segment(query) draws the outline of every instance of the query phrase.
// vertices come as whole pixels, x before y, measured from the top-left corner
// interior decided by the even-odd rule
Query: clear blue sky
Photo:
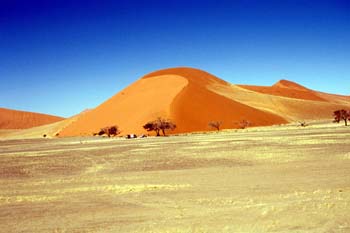
[[[272,1],[234,0],[230,1],[150,0],[139,1],[69,0],[0,0],[0,107],[39,112],[69,117],[87,108],[95,107],[145,74],[158,69],[180,66],[196,67],[207,71],[229,82],[244,84],[269,85],[283,78],[297,82],[310,88],[327,92],[350,95],[350,1],[346,0],[313,1],[309,0],[278,0]]]

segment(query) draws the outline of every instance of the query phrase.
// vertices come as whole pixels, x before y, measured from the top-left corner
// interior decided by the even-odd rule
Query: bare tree
[[[208,127],[209,126],[216,129],[218,131],[219,131],[222,124],[222,122],[220,121],[212,121],[208,123]]]
[[[142,127],[148,131],[155,131],[157,136],[160,136],[160,131],[162,132],[163,136],[166,136],[165,130],[173,130],[176,128],[176,124],[171,121],[171,120],[158,117],[156,120],[148,122]]]
[[[350,120],[350,111],[347,111],[343,109],[339,110],[337,110],[333,112],[334,120],[333,122],[339,123],[341,120],[345,120],[344,121],[345,126],[347,126],[347,121]]]

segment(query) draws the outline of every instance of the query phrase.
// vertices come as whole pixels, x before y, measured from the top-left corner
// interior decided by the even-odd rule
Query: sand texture
[[[311,122],[309,127],[301,127],[295,124],[282,126],[263,127],[241,130],[226,130],[218,133],[214,132],[165,137],[154,137],[130,140],[119,138],[110,139],[89,137],[84,137],[0,141],[0,232],[33,232],[37,233],[58,232],[112,233],[116,232],[175,233],[179,232],[258,233],[272,232],[279,233],[291,232],[306,233],[332,232],[345,233],[350,232],[350,129],[340,124]]]

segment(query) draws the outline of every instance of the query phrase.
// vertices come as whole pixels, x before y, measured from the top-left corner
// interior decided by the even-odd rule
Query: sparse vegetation
[[[155,120],[147,123],[142,127],[148,131],[155,131],[157,136],[160,136],[160,131],[162,132],[163,136],[166,136],[165,130],[173,130],[176,128],[176,124],[172,122],[172,121],[168,119],[164,119],[159,117]]]
[[[222,122],[220,121],[212,121],[208,123],[209,126],[217,130],[218,131],[220,131],[220,126],[221,128]]]
[[[94,135],[100,135],[98,136],[107,135],[109,137],[118,135],[119,133],[120,135],[120,131],[118,127],[118,126],[114,125],[116,126],[111,126],[102,128],[97,134],[95,133]]]
[[[342,109],[340,110],[338,110],[334,111],[333,116],[334,116],[334,120],[333,122],[339,123],[342,119],[344,122],[345,126],[347,126],[347,121],[350,120],[350,111],[349,111]]]
[[[251,126],[251,122],[250,122],[246,120],[241,120],[243,121],[239,122],[238,126],[239,124],[239,128],[244,129],[250,126]]]

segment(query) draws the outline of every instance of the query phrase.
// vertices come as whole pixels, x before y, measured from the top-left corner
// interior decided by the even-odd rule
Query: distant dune
[[[286,97],[298,99],[307,100],[322,101],[326,101],[325,99],[318,95],[314,92],[296,83],[286,80],[281,80],[272,86],[257,86],[243,85],[239,85],[239,86],[244,88],[250,90],[261,93],[266,94]]]
[[[33,127],[39,126],[56,122],[63,120],[65,118],[55,116],[38,113],[29,112],[23,111],[0,108],[0,129],[25,129]]]
[[[69,118],[65,119],[52,123],[34,127],[25,129],[16,129],[8,130],[4,129],[0,130],[0,139],[22,139],[37,138],[41,138],[45,135],[46,138],[51,138],[59,136],[60,131],[67,127],[73,122],[74,122],[80,118],[81,116],[90,111],[88,108],[80,113]]]

